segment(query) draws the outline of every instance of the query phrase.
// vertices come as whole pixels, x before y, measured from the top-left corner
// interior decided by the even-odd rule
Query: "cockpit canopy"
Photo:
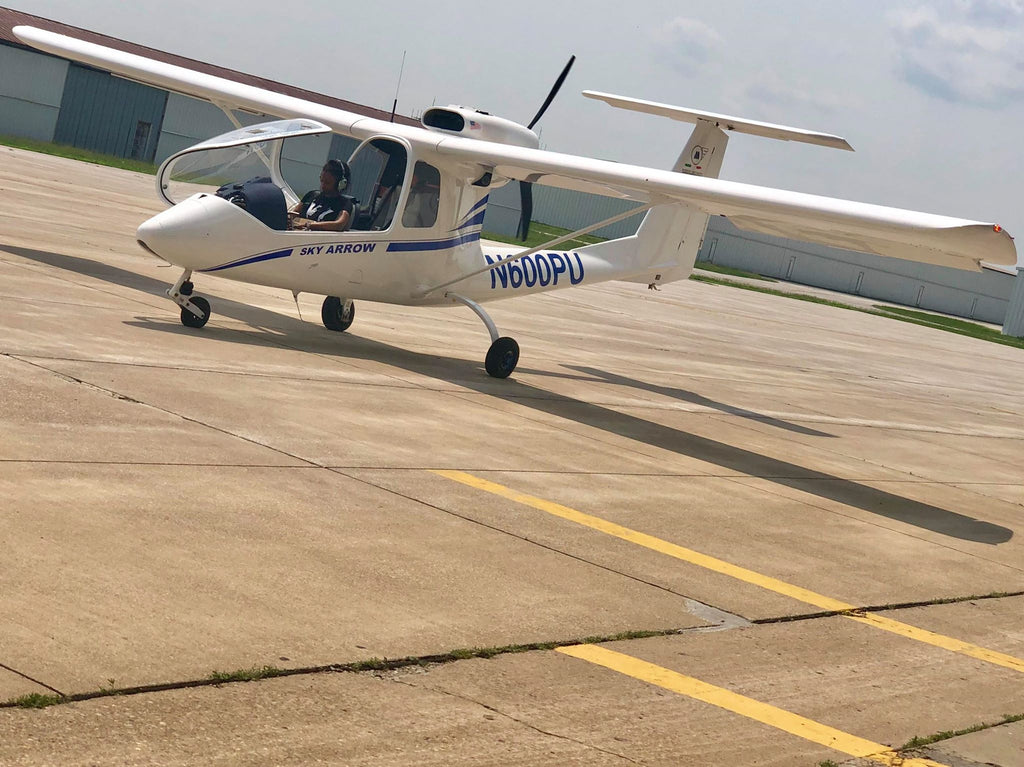
[[[171,206],[199,192],[215,193],[220,189],[259,179],[269,182],[280,189],[288,208],[318,189],[321,166],[330,158],[331,128],[314,120],[300,119],[269,122],[241,128],[196,144],[169,157],[161,166],[157,175],[158,193]],[[361,143],[348,159],[351,175],[350,182],[342,193],[352,199],[354,210],[350,229],[369,231],[389,229],[395,221],[399,205],[405,202],[398,223],[405,228],[424,228],[435,226],[441,195],[441,173],[430,164],[420,161],[410,164],[410,151],[401,141],[388,137],[376,137]]]

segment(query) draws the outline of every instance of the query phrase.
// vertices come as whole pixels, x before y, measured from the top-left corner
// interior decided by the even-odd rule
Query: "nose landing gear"
[[[166,291],[166,295],[181,307],[181,313],[180,318],[183,325],[192,328],[202,328],[207,322],[211,314],[210,305],[207,299],[200,296],[193,296],[194,285],[190,280],[193,271],[186,269],[173,286]]]

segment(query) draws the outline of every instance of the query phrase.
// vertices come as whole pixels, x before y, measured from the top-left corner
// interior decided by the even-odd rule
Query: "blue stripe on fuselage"
[[[454,247],[463,244],[480,240],[480,231],[445,240],[434,241],[393,242],[388,245],[387,252],[393,252],[421,251],[438,250]]]
[[[293,253],[294,248],[287,249],[250,257],[207,269],[200,269],[199,272],[214,272],[264,261],[288,257]]]

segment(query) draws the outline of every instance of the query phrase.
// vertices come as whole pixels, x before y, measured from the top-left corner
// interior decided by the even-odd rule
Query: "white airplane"
[[[184,271],[166,294],[180,306],[183,324],[201,328],[210,317],[210,303],[193,292],[193,274],[211,274],[244,282],[323,295],[322,321],[329,330],[344,331],[353,323],[355,299],[406,305],[468,306],[480,317],[492,337],[484,366],[491,377],[506,378],[519,362],[518,343],[500,334],[481,304],[489,301],[611,280],[625,280],[654,286],[686,278],[692,269],[711,215],[724,215],[740,228],[904,259],[977,270],[982,262],[1015,265],[1018,257],[1011,237],[997,225],[719,180],[729,131],[851,150],[840,137],[586,90],[585,95],[619,108],[695,123],[691,137],[671,170],[660,170],[540,150],[533,127],[563,82],[568,66],[529,127],[464,106],[434,107],[424,111],[421,127],[394,124],[21,25],[13,33],[30,46],[146,84],[212,102],[221,107],[239,128],[168,157],[157,174],[158,193],[172,207],[141,224],[136,237],[143,249]],[[481,246],[480,234],[490,191],[515,179],[523,187],[523,232],[530,226],[530,184],[537,183],[637,201],[641,207],[524,251]],[[300,200],[282,173],[282,147],[285,139],[333,132],[362,141],[349,159],[344,192],[358,197],[346,231],[288,229],[286,208]],[[554,250],[559,243],[646,209],[637,234],[569,251]],[[284,119],[242,128],[231,110],[243,110]],[[230,189],[255,173],[270,179]],[[203,183],[224,186],[218,194],[194,185]]]

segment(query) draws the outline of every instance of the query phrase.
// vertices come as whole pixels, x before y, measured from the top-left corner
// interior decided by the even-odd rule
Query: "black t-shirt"
[[[352,199],[343,195],[326,195],[322,192],[317,192],[308,203],[306,207],[305,217],[318,222],[327,221],[336,221],[343,211],[348,211],[351,217],[354,207]]]

